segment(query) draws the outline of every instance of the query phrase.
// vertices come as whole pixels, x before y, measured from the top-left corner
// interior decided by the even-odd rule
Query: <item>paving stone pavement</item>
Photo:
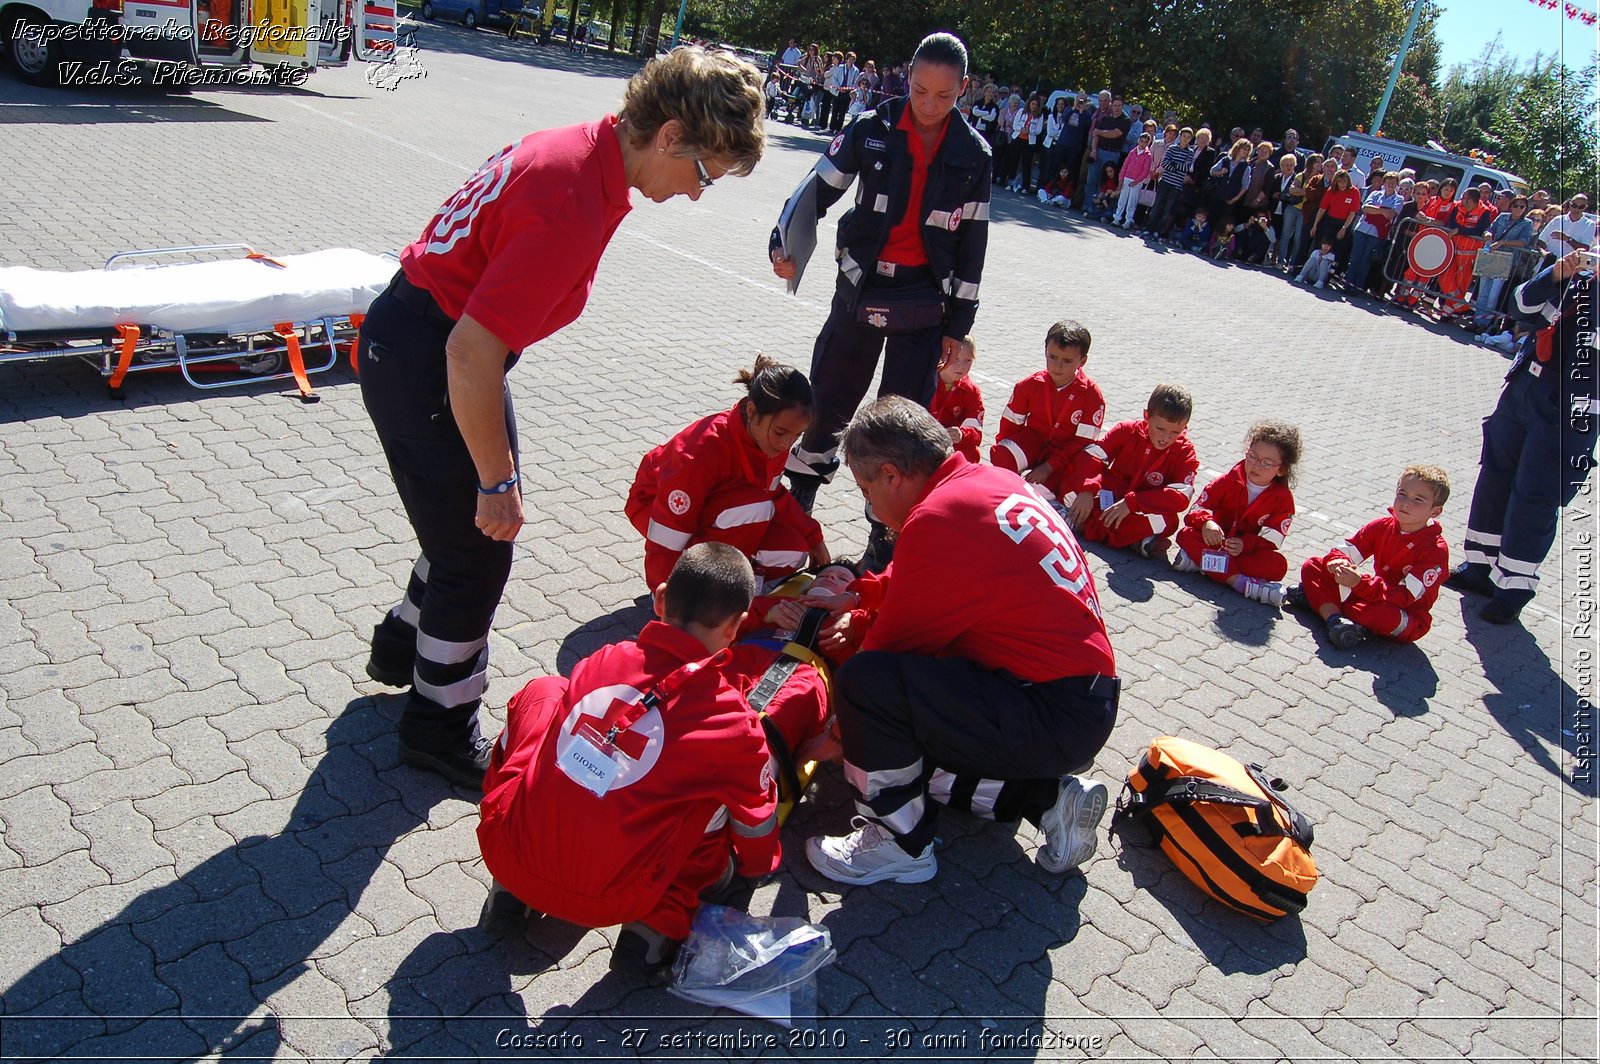
[[[1316,819],[1321,881],[1304,916],[1261,927],[1219,911],[1136,838],[1105,843],[1083,877],[1049,877],[1030,860],[1039,839],[952,815],[942,821],[941,874],[929,884],[837,890],[804,865],[801,839],[846,825],[851,809],[835,772],[791,821],[785,870],[750,898],[755,911],[808,916],[830,928],[839,960],[818,979],[819,1024],[797,1033],[701,1008],[607,973],[610,931],[543,923],[507,942],[475,929],[487,877],[475,850],[472,796],[398,764],[393,731],[400,701],[362,673],[368,629],[397,595],[414,551],[351,377],[318,377],[321,404],[304,406],[276,385],[200,394],[172,378],[133,378],[121,403],[80,363],[0,368],[0,1055],[8,1059],[254,1059],[710,1057],[1148,1059],[1595,1059],[1597,814],[1584,701],[1592,692],[1593,516],[1573,514],[1526,628],[1490,629],[1448,589],[1420,646],[1334,651],[1311,625],[1131,556],[1097,551],[1092,558],[1125,682],[1122,718],[1095,771],[1115,785],[1153,736],[1178,732],[1269,764]],[[302,90],[146,95],[35,90],[0,81],[0,263],[90,268],[118,249],[241,240],[284,254],[331,246],[397,250],[478,162],[523,131],[588,119],[615,105],[628,67],[431,25],[420,39],[427,77],[376,90],[355,69],[317,74]],[[1479,419],[1493,406],[1502,360],[1402,317],[1290,287],[1277,277],[1167,253],[1000,193],[976,336],[991,433],[1011,382],[1036,368],[1047,324],[1074,315],[1094,330],[1091,366],[1117,418],[1137,415],[1153,383],[1177,379],[1196,394],[1193,434],[1207,471],[1227,469],[1254,417],[1287,416],[1305,432],[1294,563],[1382,511],[1403,463],[1440,462],[1456,483],[1443,523],[1457,549],[1476,469]],[[521,683],[635,631],[646,617],[640,545],[620,509],[638,455],[683,425],[734,400],[731,375],[760,351],[805,364],[829,294],[823,265],[791,299],[765,267],[766,230],[824,141],[772,124],[769,154],[752,178],[722,180],[697,203],[640,204],[612,242],[586,316],[527,356],[514,373],[531,513],[493,639],[492,718]],[[836,549],[860,549],[866,533],[852,492],[836,484],[819,504]]]

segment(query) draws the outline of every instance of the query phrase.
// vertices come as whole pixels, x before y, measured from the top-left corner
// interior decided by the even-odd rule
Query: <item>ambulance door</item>
[[[199,62],[207,65],[240,66],[248,62],[248,50],[245,35],[248,31],[249,0],[194,0],[197,31],[195,37]]]
[[[320,0],[255,0],[253,25],[256,32],[250,47],[250,61],[264,65],[311,69],[317,67],[317,44],[310,40],[311,28],[320,25]]]
[[[322,0],[320,16],[320,30],[316,57],[318,66],[346,66],[352,51],[351,14],[354,0]]]
[[[395,56],[397,26],[396,0],[353,0],[353,46],[356,57],[364,62],[390,62]]]
[[[195,48],[195,0],[127,0],[124,6],[121,23],[128,31],[125,47],[129,55],[137,59],[160,60],[190,64],[197,63]]]

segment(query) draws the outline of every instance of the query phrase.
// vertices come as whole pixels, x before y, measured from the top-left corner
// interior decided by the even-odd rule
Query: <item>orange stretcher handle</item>
[[[284,340],[287,350],[287,357],[293,376],[302,398],[311,398],[314,394],[307,375],[301,350],[299,337],[292,323],[277,323],[273,328],[277,335]]]
[[[140,336],[139,326],[123,324],[116,326],[120,340],[120,348],[117,365],[108,383],[108,387],[113,390],[120,388],[130,368],[137,342]]]

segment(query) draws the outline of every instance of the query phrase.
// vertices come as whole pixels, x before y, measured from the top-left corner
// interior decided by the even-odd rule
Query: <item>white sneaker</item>
[[[1249,578],[1245,578],[1240,589],[1242,593],[1247,599],[1281,609],[1285,600],[1284,588],[1280,583]]]
[[[1108,789],[1104,783],[1081,776],[1067,775],[1061,778],[1057,802],[1041,818],[1041,827],[1045,835],[1045,842],[1037,851],[1036,862],[1049,873],[1065,873],[1077,868],[1093,856],[1097,845],[1097,829],[1108,805]]]
[[[1327,286],[1324,281],[1318,281],[1313,285],[1317,289],[1323,289]]]
[[[829,879],[845,884],[867,884],[888,880],[904,883],[920,883],[931,879],[938,870],[931,843],[919,856],[909,855],[888,831],[877,824],[858,816],[851,821],[856,830],[851,835],[836,837],[815,837],[807,840],[806,851],[808,859],[814,868]]]
[[[1180,548],[1175,552],[1170,561],[1171,568],[1175,571],[1180,573],[1201,572],[1201,566],[1192,560],[1185,551]]]

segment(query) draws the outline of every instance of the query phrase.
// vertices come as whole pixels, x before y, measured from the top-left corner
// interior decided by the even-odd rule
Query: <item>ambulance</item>
[[[1351,131],[1340,137],[1328,138],[1327,150],[1336,145],[1355,147],[1357,151],[1357,167],[1370,174],[1372,158],[1382,158],[1386,170],[1393,171],[1409,168],[1416,171],[1416,181],[1454,179],[1460,188],[1473,187],[1486,182],[1496,189],[1509,189],[1524,194],[1531,191],[1527,182],[1515,174],[1495,168],[1471,157],[1451,153],[1435,142],[1422,146],[1372,136],[1361,132]]]
[[[24,82],[39,85],[99,86],[153,85],[177,88],[235,84],[298,84],[318,68],[346,65],[352,55],[365,62],[386,62],[394,57],[395,0],[0,0],[0,38],[13,72]]]

